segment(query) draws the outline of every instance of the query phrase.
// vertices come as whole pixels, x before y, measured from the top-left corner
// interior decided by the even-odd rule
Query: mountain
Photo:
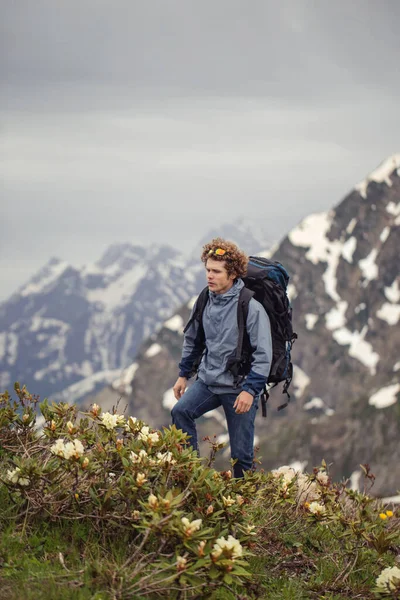
[[[400,287],[398,250],[400,246],[400,154],[390,157],[357,186],[333,210],[308,216],[281,241],[272,257],[285,265],[291,275],[289,291],[293,307],[295,329],[300,337],[293,347],[294,373],[291,402],[286,410],[277,413],[275,409],[282,401],[278,389],[272,391],[267,420],[257,416],[257,435],[264,468],[297,462],[310,469],[325,459],[335,479],[350,478],[354,488],[360,478],[360,464],[370,464],[376,478],[373,494],[389,496],[400,488],[400,340],[398,324],[400,316]],[[130,413],[157,427],[170,422],[169,412],[174,402],[172,388],[176,378],[182,342],[182,330],[192,304],[185,303],[158,331],[143,343],[137,355],[133,378],[126,374],[127,388],[115,386],[105,390],[95,398],[103,406],[113,406],[121,395]],[[225,441],[227,437],[222,414],[214,410],[212,415],[200,422],[200,435],[216,435]]]
[[[54,257],[25,285],[0,306],[0,390],[12,386],[15,381],[26,383],[29,389],[43,397],[72,402],[81,401],[88,395],[119,379],[124,368],[129,367],[128,373],[134,373],[133,362],[141,343],[160,327],[162,322],[204,285],[204,269],[198,262],[167,245],[146,247],[125,243],[111,245],[95,264],[78,268]],[[248,223],[227,225],[225,230],[237,240],[246,240],[248,247],[258,249],[261,243],[253,234]],[[200,255],[201,243],[196,248],[196,256]]]

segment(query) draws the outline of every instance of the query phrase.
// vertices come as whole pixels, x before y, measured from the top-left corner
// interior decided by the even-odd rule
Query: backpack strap
[[[249,303],[251,299],[254,295],[254,292],[246,287],[243,287],[240,293],[238,301],[237,314],[237,318],[239,331],[238,336],[238,342],[236,350],[236,358],[239,362],[242,356],[244,336],[247,335],[247,331],[246,326],[249,309]]]
[[[191,317],[185,327],[182,333],[186,333],[192,323],[196,320],[199,322],[199,327],[203,330],[202,323],[202,318],[204,310],[209,298],[209,288],[205,287],[200,293],[196,301],[195,308],[193,312]],[[204,335],[204,329],[203,332]]]
[[[240,374],[240,368],[242,364],[244,342],[249,345],[248,340],[248,336],[246,328],[249,302],[254,295],[254,292],[244,286],[240,292],[238,300],[237,311],[238,335],[238,339],[236,349],[227,363],[228,370],[232,373],[234,385],[237,388],[244,376]]]

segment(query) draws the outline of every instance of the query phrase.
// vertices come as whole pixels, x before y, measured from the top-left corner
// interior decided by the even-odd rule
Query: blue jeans
[[[198,444],[195,420],[206,413],[222,405],[227,421],[231,453],[231,459],[238,459],[234,466],[234,477],[243,477],[243,471],[252,469],[254,453],[254,424],[258,403],[256,398],[249,411],[242,414],[236,414],[233,405],[239,393],[214,394],[201,380],[197,379],[174,406],[171,412],[173,424],[191,436],[191,443],[194,449],[198,450]]]

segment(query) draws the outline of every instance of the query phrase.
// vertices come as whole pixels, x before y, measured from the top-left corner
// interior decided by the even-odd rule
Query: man
[[[232,459],[236,460],[234,467],[234,477],[243,477],[243,472],[252,468],[254,453],[254,423],[260,395],[268,378],[272,357],[272,344],[269,318],[263,307],[254,299],[250,299],[246,328],[252,350],[251,369],[239,387],[227,366],[228,359],[235,355],[238,339],[237,307],[240,292],[244,285],[242,279],[247,269],[248,257],[234,244],[217,237],[204,246],[201,259],[206,269],[209,298],[204,310],[202,322],[205,338],[205,345],[199,342],[199,320],[193,319],[185,333],[178,378],[173,389],[175,397],[178,401],[172,409],[172,421],[177,427],[190,435],[192,446],[198,449],[195,420],[204,414],[222,405],[227,421]],[[204,351],[196,380],[186,392],[187,383],[196,360]]]

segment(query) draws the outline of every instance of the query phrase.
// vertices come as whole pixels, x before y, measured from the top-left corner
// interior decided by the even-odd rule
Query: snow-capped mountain
[[[0,389],[10,388],[16,380],[26,384],[34,393],[54,399],[75,402],[119,379],[124,369],[131,365],[143,339],[147,339],[176,309],[204,285],[204,270],[191,259],[169,246],[154,246],[144,247],[127,243],[111,245],[96,264],[77,268],[54,257],[24,286],[7,301],[0,305]],[[246,237],[248,245],[257,249],[260,245],[244,225],[229,227],[229,234],[238,239]],[[197,257],[200,253],[201,242],[196,249]]]
[[[400,155],[393,155],[360,183],[333,210],[308,216],[282,240],[272,257],[283,263],[291,275],[289,290],[293,307],[294,327],[300,337],[293,347],[294,377],[291,388],[292,400],[287,410],[277,413],[275,409],[281,402],[279,388],[272,391],[268,419],[257,418],[257,433],[263,464],[266,469],[298,461],[309,469],[323,460],[331,464],[334,478],[351,478],[354,487],[360,476],[360,464],[369,463],[377,477],[374,492],[380,495],[395,494],[400,487],[400,336],[399,332],[400,304],[399,250],[400,242]],[[125,389],[129,412],[156,427],[170,422],[170,410],[175,401],[172,393],[183,340],[182,331],[192,305],[191,301],[181,307],[158,332],[145,341],[137,355],[133,380],[127,372],[123,387],[105,390],[96,399],[100,404],[111,406]],[[201,436],[215,434],[227,440],[223,417],[214,410],[210,418],[199,423]]]

